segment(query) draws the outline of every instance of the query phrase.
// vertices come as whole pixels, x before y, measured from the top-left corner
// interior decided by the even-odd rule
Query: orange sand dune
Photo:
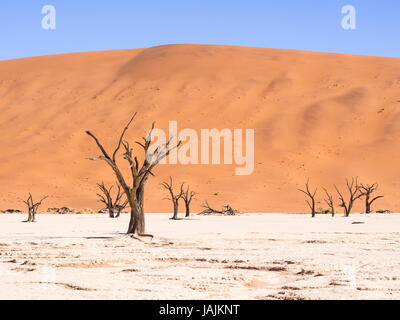
[[[170,45],[144,49],[81,53],[28,58],[0,62],[0,209],[23,208],[22,200],[30,191],[37,197],[50,194],[45,206],[71,206],[77,208],[101,208],[95,197],[96,182],[112,183],[114,179],[106,163],[89,161],[88,157],[98,155],[98,150],[84,131],[88,129],[97,134],[108,148],[114,147],[120,130],[134,111],[138,111],[137,121],[127,136],[132,142],[144,134],[154,119],[158,127],[168,132],[168,121],[177,119],[179,128],[255,129],[255,170],[251,176],[234,176],[234,165],[160,165],[155,171],[156,177],[150,179],[146,193],[146,212],[171,211],[171,206],[159,184],[171,175],[178,181],[185,181],[200,193],[193,209],[198,210],[205,198],[215,207],[228,203],[242,211],[257,212],[298,212],[307,210],[303,197],[297,190],[309,176],[311,184],[331,188],[334,182],[343,187],[344,178],[357,174],[363,182],[378,182],[385,197],[375,207],[400,210],[400,59],[256,48],[195,45]],[[325,207],[321,191],[318,206]]]

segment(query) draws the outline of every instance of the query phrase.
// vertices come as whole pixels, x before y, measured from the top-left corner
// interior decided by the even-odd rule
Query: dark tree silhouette
[[[363,196],[363,194],[361,191],[361,187],[358,183],[358,177],[354,178],[356,179],[352,178],[351,182],[347,179],[346,178],[346,183],[349,195],[349,199],[347,203],[342,194],[339,190],[335,184],[334,186],[338,194],[341,201],[341,206],[344,208],[345,212],[345,217],[349,217],[355,201]]]
[[[122,203],[122,198],[124,194],[124,193],[121,189],[120,185],[117,184],[117,193],[114,201],[111,193],[113,186],[110,186],[108,189],[104,184],[104,182],[100,183],[102,184],[97,184],[100,190],[101,194],[97,192],[97,196],[101,199],[99,201],[105,204],[105,209],[108,211],[110,218],[118,218],[120,215],[121,211],[125,209],[128,203],[128,199],[123,202]]]
[[[183,183],[181,184],[179,193],[175,194],[173,190],[173,184],[172,177],[170,177],[170,180],[168,184],[168,182],[164,182],[161,184],[169,193],[169,198],[165,198],[172,201],[174,210],[173,217],[170,219],[175,220],[179,219],[178,218],[178,215],[179,201],[182,197],[184,193],[183,188]]]
[[[191,202],[195,199],[194,197],[196,194],[196,192],[190,190],[189,185],[186,190],[182,195],[182,199],[184,200],[186,209],[186,213],[185,217],[189,217],[190,215],[190,206]]]
[[[332,217],[336,216],[335,215],[335,211],[333,197],[324,187],[324,190],[326,194],[326,198],[324,200],[325,202],[329,207],[331,211]]]
[[[306,200],[307,203],[311,210],[312,219],[313,218],[314,218],[316,213],[315,210],[315,196],[317,192],[318,189],[316,188],[314,192],[311,192],[309,188],[309,180],[307,180],[306,186],[306,190],[298,189],[299,191],[303,193],[310,198],[310,202],[309,200]]]
[[[361,184],[361,190],[362,194],[365,198],[365,213],[367,214],[371,213],[371,207],[372,203],[378,199],[385,197],[383,195],[377,196],[371,199],[371,195],[378,189],[378,185],[379,184],[375,183],[371,185],[368,184],[364,185],[365,184]]]
[[[131,216],[127,233],[140,236],[152,236],[145,234],[144,199],[144,192],[145,186],[155,166],[163,159],[168,156],[172,149],[178,148],[181,142],[171,147],[172,138],[166,143],[158,146],[152,154],[149,150],[152,143],[151,136],[155,125],[153,122],[152,127],[147,136],[142,138],[144,142],[135,142],[144,150],[144,157],[143,164],[140,166],[138,158],[133,155],[133,150],[127,141],[124,141],[124,136],[126,132],[136,116],[136,112],[123,130],[118,142],[117,146],[111,156],[109,154],[102,145],[94,134],[89,131],[85,131],[95,142],[101,152],[100,156],[96,158],[92,158],[89,160],[100,160],[104,161],[110,166],[127,197],[131,210]],[[116,156],[122,146],[126,149],[122,157],[128,162],[132,183],[133,184],[129,185],[120,168],[116,160]]]
[[[38,209],[41,205],[42,203],[48,196],[43,197],[40,201],[35,203],[31,194],[30,192],[29,195],[29,196],[26,201],[23,202],[28,206],[28,220],[25,222],[35,222],[35,217]]]

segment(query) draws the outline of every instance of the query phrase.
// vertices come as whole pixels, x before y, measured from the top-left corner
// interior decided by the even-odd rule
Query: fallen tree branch
[[[218,210],[214,209],[211,207],[210,206],[206,200],[204,204],[203,203],[204,210],[197,215],[237,215],[242,213],[238,210],[232,208],[229,204],[225,206],[224,206],[222,210]]]

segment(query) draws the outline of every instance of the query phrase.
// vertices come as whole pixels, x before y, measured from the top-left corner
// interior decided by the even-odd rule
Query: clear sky
[[[400,0],[221,0],[45,0],[0,0],[0,60],[23,57],[73,52],[150,47],[165,44],[185,43],[235,45],[307,50],[381,56],[400,57]],[[56,10],[56,30],[43,30],[42,25],[42,9],[43,5],[53,5]],[[353,5],[356,9],[356,30],[343,30],[341,23],[343,17],[342,10],[343,5]]]

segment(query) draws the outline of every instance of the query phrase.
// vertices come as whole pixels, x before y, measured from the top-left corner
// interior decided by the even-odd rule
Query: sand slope
[[[171,174],[178,180],[189,182],[200,194],[193,208],[198,209],[204,198],[216,206],[228,203],[244,211],[273,212],[297,212],[305,209],[303,196],[295,190],[309,176],[312,183],[331,187],[332,183],[341,184],[345,177],[357,174],[365,182],[379,182],[386,197],[376,206],[400,211],[400,169],[398,165],[400,157],[400,59],[358,56],[256,48],[189,45],[172,45],[145,49],[83,53],[28,58],[0,62],[0,209],[23,207],[20,200],[29,192],[52,195],[45,206],[99,207],[95,196],[96,182],[103,180],[108,183],[114,181],[109,168],[104,164],[86,160],[99,152],[83,131],[87,129],[93,130],[109,148],[113,147],[120,127],[135,110],[139,113],[135,127],[127,135],[132,141],[145,133],[154,119],[158,127],[167,130],[168,120],[177,120],[179,128],[244,128],[255,128],[255,170],[251,176],[234,177],[234,166],[160,166],[148,186],[146,211],[165,211],[171,209],[159,184]]]

